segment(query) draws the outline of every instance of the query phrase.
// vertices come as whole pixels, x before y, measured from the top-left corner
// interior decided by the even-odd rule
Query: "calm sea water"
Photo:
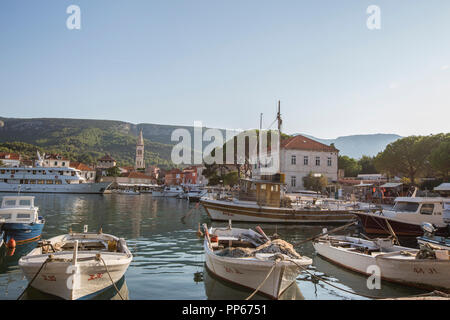
[[[133,260],[124,278],[119,285],[121,295],[133,299],[245,299],[252,292],[216,279],[205,270],[202,242],[196,235],[199,223],[212,224],[202,207],[195,209],[193,204],[185,200],[166,198],[152,198],[151,194],[133,195],[110,194],[104,195],[82,195],[36,194],[35,205],[39,206],[41,215],[47,220],[41,238],[48,238],[68,232],[70,227],[74,231],[82,231],[84,225],[88,225],[91,232],[103,227],[103,232],[125,238],[134,256]],[[344,270],[316,256],[310,242],[294,246],[300,254],[314,258],[314,262],[310,271],[324,278],[335,285],[350,291],[373,296],[388,297],[406,296],[425,292],[420,290],[382,282],[382,290],[369,290],[366,286],[366,277]],[[13,254],[3,246],[0,250],[0,299],[16,299],[28,285],[18,265],[18,259],[32,249],[37,243],[33,243],[26,246],[18,246]],[[289,299],[366,299],[359,296],[341,291],[321,282],[313,282],[308,274],[302,274],[294,285],[290,287],[282,298]],[[276,232],[284,239],[294,244],[319,233],[324,227],[333,228],[333,226],[294,226],[263,224],[262,227],[269,236]],[[55,298],[34,290],[28,290],[24,298],[37,299]],[[98,299],[118,299],[116,292],[112,289],[95,298]],[[254,224],[234,223],[235,227],[254,227]],[[180,218],[193,208],[191,214],[182,222]],[[213,222],[213,226],[226,225],[224,223]],[[256,295],[254,299],[264,299]]]

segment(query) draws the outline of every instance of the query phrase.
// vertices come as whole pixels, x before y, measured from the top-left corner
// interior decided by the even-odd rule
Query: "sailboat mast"
[[[278,126],[279,144],[279,151],[278,149],[279,157],[279,164],[278,171],[281,175],[281,129],[282,123],[280,107],[280,99],[278,102],[278,107],[277,118]]]

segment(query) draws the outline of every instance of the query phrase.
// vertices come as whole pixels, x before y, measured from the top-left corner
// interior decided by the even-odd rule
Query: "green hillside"
[[[81,161],[88,164],[92,164],[100,157],[108,153],[118,160],[120,165],[133,165],[134,161],[138,130],[137,126],[126,122],[102,120],[62,119],[16,119],[0,118],[1,122],[0,133],[0,151],[14,151],[22,153],[25,157],[34,157],[37,150],[48,153],[60,153],[68,157],[72,160]],[[147,164],[155,164],[164,168],[171,167],[170,156],[172,146],[165,144],[145,139],[145,158]]]

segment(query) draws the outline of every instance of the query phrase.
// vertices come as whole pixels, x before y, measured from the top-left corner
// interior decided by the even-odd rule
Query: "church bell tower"
[[[135,168],[136,170],[141,169],[145,169],[144,154],[144,142],[142,130],[141,128],[136,148],[136,153]]]

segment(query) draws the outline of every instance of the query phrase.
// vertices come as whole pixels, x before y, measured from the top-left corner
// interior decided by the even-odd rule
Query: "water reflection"
[[[226,281],[217,277],[205,266],[203,272],[203,278],[206,296],[208,300],[244,300],[252,294],[254,290],[249,289]],[[297,283],[294,282],[280,295],[279,300],[304,300],[304,298]],[[266,296],[256,293],[251,300],[269,300]]]

